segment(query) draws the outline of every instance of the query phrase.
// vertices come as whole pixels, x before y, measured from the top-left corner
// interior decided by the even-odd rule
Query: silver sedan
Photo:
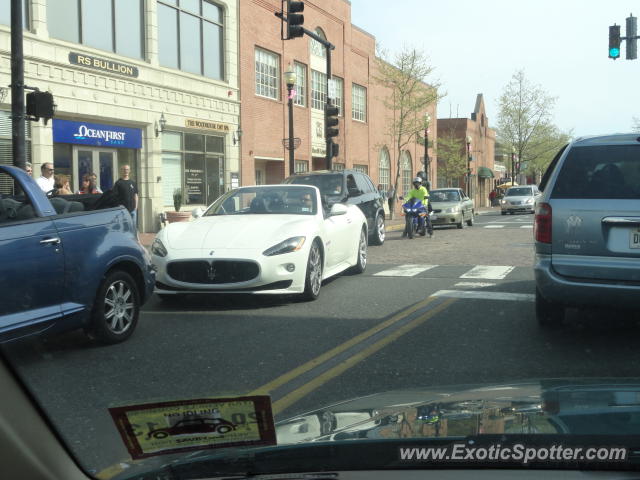
[[[434,226],[454,225],[461,229],[466,225],[472,226],[474,222],[474,218],[475,210],[473,201],[459,188],[447,188],[431,190],[429,199],[432,205],[433,211],[432,222]]]

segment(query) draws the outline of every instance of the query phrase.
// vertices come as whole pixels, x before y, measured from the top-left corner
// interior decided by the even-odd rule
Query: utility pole
[[[26,167],[25,144],[25,116],[24,79],[23,33],[22,0],[11,0],[11,79],[12,129],[12,145],[13,165],[22,169]]]

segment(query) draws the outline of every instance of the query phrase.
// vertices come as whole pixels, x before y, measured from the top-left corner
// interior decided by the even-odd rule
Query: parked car
[[[540,186],[542,193],[537,205],[534,226],[535,242],[536,316],[541,325],[556,325],[562,321],[566,306],[612,306],[636,309],[640,307],[640,166],[640,136],[636,133],[577,139],[561,150],[553,160],[543,177]]]
[[[82,328],[91,336],[104,343],[118,343],[130,337],[136,326],[140,308],[151,295],[155,279],[147,251],[139,242],[130,214],[124,207],[103,202],[104,196],[99,195],[54,197],[48,198],[32,178],[16,167],[0,166],[0,262],[4,274],[0,275],[0,341],[7,341],[35,334],[59,332]],[[19,187],[17,195],[13,189],[14,181]]]
[[[367,222],[360,209],[354,206],[336,203],[327,209],[323,208],[319,190],[315,187],[300,185],[271,185],[265,186],[243,187],[229,192],[215,201],[201,217],[192,222],[170,224],[158,233],[151,249],[153,263],[157,269],[156,291],[162,300],[170,300],[186,294],[234,293],[299,294],[311,301],[318,297],[322,281],[348,269],[360,274],[365,270],[367,259]]]
[[[355,170],[348,169],[344,170],[322,171],[308,172],[294,175],[285,179],[283,183],[311,185],[319,189],[324,201],[330,206],[335,203],[344,203],[357,206],[361,209],[367,220],[369,235],[369,243],[375,245],[383,245],[385,238],[385,227],[384,198],[376,188],[372,180],[365,174]]]
[[[469,226],[473,226],[475,213],[474,202],[465,193],[461,188],[444,188],[431,190],[429,200],[432,204],[433,212],[431,219],[434,226],[443,226],[454,225],[460,229],[464,228],[465,223]]]
[[[501,214],[503,215],[524,212],[533,214],[535,210],[535,204],[540,195],[537,185],[527,185],[523,186],[510,187],[506,192],[504,198],[501,199]]]

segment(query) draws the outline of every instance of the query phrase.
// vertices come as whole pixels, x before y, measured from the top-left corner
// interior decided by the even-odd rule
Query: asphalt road
[[[638,321],[628,315],[609,311],[570,311],[566,323],[556,331],[541,330],[534,319],[531,215],[506,216],[492,214],[478,217],[474,228],[437,230],[433,238],[401,239],[401,232],[390,232],[384,246],[369,248],[369,264],[364,275],[344,275],[326,282],[316,303],[303,303],[294,299],[244,296],[189,300],[179,305],[166,305],[154,297],[144,309],[135,336],[121,345],[100,348],[88,342],[80,332],[41,341],[15,343],[5,350],[85,467],[96,471],[129,458],[107,409],[111,407],[163,401],[269,392],[277,420],[343,400],[382,391],[470,383],[499,383],[546,377],[636,376],[640,368],[637,346]]]

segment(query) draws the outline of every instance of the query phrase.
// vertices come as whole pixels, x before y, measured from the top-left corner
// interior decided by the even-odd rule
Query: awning
[[[493,174],[492,170],[486,167],[478,167],[478,172],[477,174],[479,178],[494,178],[494,174]]]

